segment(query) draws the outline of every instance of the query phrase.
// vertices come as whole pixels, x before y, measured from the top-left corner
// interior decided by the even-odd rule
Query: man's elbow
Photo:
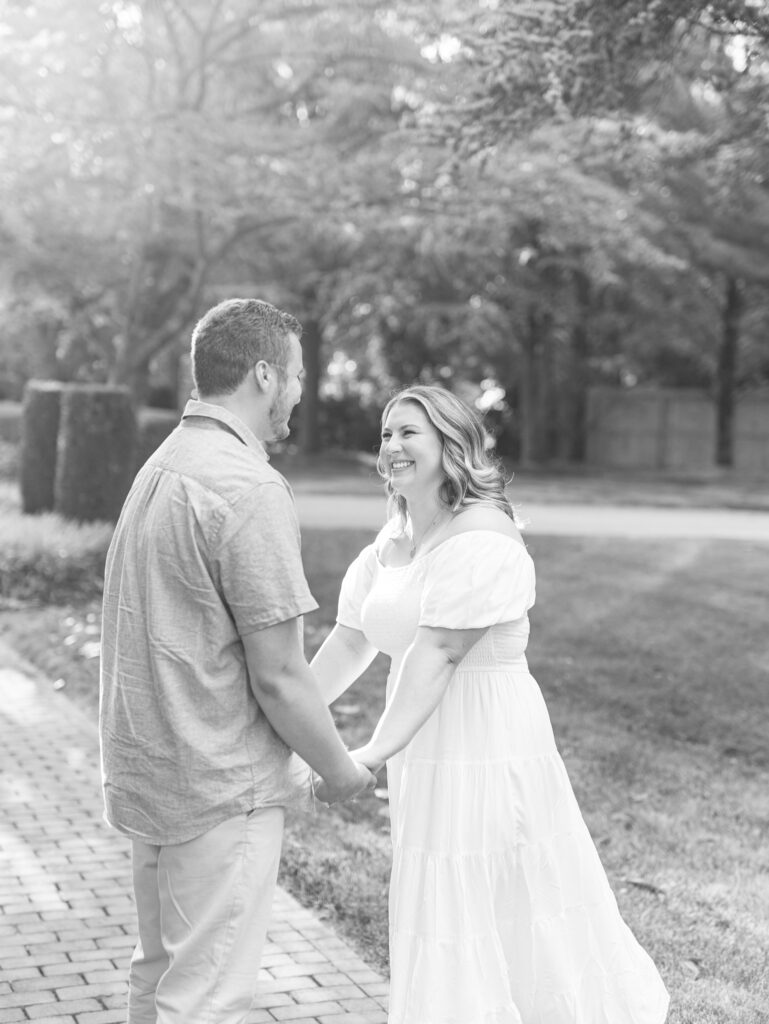
[[[258,670],[253,672],[249,671],[249,678],[252,691],[257,701],[276,703],[285,700],[287,694],[290,690],[290,674],[283,668],[270,671]]]

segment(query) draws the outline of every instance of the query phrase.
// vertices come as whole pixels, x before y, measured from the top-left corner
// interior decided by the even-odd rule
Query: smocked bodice
[[[377,564],[374,568],[371,589],[361,605],[361,622],[363,631],[372,644],[394,659],[399,660],[413,641],[419,624],[424,585],[430,569],[430,553],[417,561],[401,567],[387,567]],[[457,670],[480,668],[501,670],[520,662],[527,645],[529,634],[528,614],[514,621],[492,625],[468,653]]]
[[[529,634],[528,610],[534,602],[535,586],[534,566],[527,551],[519,542],[494,530],[475,530],[455,535],[406,565],[394,567],[381,564],[375,544],[364,549],[346,573],[340,597],[338,622],[362,630],[371,643],[394,659],[400,659],[414,639],[419,625],[457,629],[484,628],[488,630],[463,659],[459,669],[481,668],[502,671],[523,661]]]

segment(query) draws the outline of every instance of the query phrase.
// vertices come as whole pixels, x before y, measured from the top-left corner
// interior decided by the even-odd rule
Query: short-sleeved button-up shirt
[[[126,834],[156,845],[183,843],[241,812],[293,802],[302,788],[290,750],[271,727],[251,691],[241,637],[318,608],[303,574],[298,523],[291,488],[271,465],[261,443],[237,416],[218,406],[190,400],[178,426],[138,473],[120,516],[107,557],[103,609],[100,717],[103,786],[107,821]]]

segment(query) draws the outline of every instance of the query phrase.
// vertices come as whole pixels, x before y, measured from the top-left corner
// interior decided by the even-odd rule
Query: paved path
[[[103,822],[98,773],[98,745],[94,724],[62,694],[44,693],[22,665],[0,649],[0,1022],[34,1021],[67,1024],[118,1024],[125,1021],[126,969],[136,937],[127,842]],[[262,966],[260,994],[248,1021],[252,1024],[286,1021],[295,1024],[385,1024],[387,983],[323,923],[282,890],[278,890]]]
[[[668,508],[637,506],[608,506],[585,504],[530,504],[523,502],[521,511],[530,535],[562,535],[643,538],[707,538],[769,543],[769,512],[726,509],[688,508]],[[377,530],[384,523],[385,503],[379,496],[347,495],[341,497],[299,488],[294,489],[302,526],[313,528],[355,528]]]

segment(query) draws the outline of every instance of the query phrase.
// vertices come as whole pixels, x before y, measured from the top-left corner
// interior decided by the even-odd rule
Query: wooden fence
[[[587,460],[598,466],[700,471],[715,466],[716,425],[716,405],[707,394],[694,389],[640,388],[629,390],[596,386],[589,393]],[[734,427],[734,468],[748,476],[769,476],[769,389],[741,394],[736,404]]]

